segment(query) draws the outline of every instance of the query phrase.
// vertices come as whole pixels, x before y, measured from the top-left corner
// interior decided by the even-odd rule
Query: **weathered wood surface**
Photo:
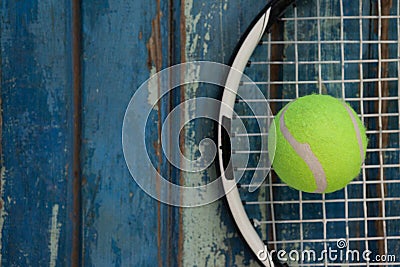
[[[216,266],[248,263],[252,257],[245,248],[247,256],[243,254],[243,244],[237,234],[223,202],[219,201],[204,207],[188,209],[167,207],[150,198],[131,180],[122,156],[120,134],[124,112],[130,98],[134,92],[151,74],[174,63],[196,60],[207,60],[227,63],[231,54],[241,34],[250,21],[245,18],[255,16],[264,3],[255,3],[253,8],[246,8],[246,1],[226,2],[170,1],[134,3],[113,1],[98,2],[96,6],[89,2],[83,4],[84,40],[84,103],[83,172],[85,184],[83,190],[84,242],[84,262],[88,264],[115,264],[141,266],[177,266]],[[160,121],[171,108],[182,100],[197,96],[218,96],[219,92],[205,86],[192,85],[180,88],[170,96],[170,108],[166,102],[161,102],[160,111],[154,120]],[[204,126],[197,122],[184,128],[184,154],[190,157],[198,152],[198,140],[213,134],[213,125]],[[210,173],[184,174],[175,171],[171,172],[173,181],[184,181],[188,184],[194,181],[205,180],[215,172],[212,168]],[[156,158],[160,167],[165,169],[165,158]],[[149,138],[154,141],[158,138],[156,130]],[[145,169],[137,169],[138,173],[146,173]],[[158,142],[155,150],[161,150]]]
[[[167,2],[153,1],[112,1],[83,1],[82,7],[83,21],[83,105],[82,163],[83,179],[82,195],[83,235],[83,262],[89,266],[162,266],[176,259],[171,255],[174,244],[170,236],[178,224],[169,222],[170,208],[153,199],[140,189],[130,176],[123,157],[121,136],[123,118],[130,99],[137,88],[153,74],[169,65],[169,32],[174,32],[169,27],[170,16]],[[152,152],[156,159],[157,168],[163,168],[163,158],[155,156],[158,150],[158,130],[149,132],[149,141],[155,147]],[[159,122],[166,111],[166,103],[160,103],[158,114],[152,118]],[[142,175],[149,175],[144,166],[136,171]],[[146,155],[139,155],[139,160]]]
[[[1,1],[1,96],[2,118],[1,157],[0,244],[0,259],[2,266],[67,266],[71,264],[73,212],[72,207],[73,194],[72,190],[73,124],[73,114],[71,26],[72,17],[71,3],[45,0],[43,1]]]

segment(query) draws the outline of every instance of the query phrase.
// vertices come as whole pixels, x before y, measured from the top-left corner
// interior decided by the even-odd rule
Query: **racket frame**
[[[225,195],[232,215],[240,232],[247,243],[258,259],[264,266],[273,267],[281,264],[274,262],[266,246],[256,231],[246,213],[235,180],[231,163],[230,127],[233,113],[236,96],[243,72],[249,61],[251,55],[260,42],[263,35],[283,13],[287,7],[294,3],[294,0],[283,0],[279,1],[275,0],[267,4],[263,9],[255,18],[239,42],[230,64],[231,68],[227,76],[220,109],[218,129],[218,143],[219,151],[218,156],[220,172]]]

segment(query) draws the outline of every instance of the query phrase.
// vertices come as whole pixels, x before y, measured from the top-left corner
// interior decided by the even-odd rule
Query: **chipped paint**
[[[48,247],[49,247],[50,253],[50,261],[49,266],[52,267],[56,266],[56,262],[58,253],[59,241],[60,231],[62,224],[57,221],[58,214],[59,210],[59,206],[58,204],[54,204],[52,211],[51,223],[49,232],[50,234],[50,243]]]
[[[157,103],[159,96],[157,88],[158,89],[157,79],[150,79],[148,83],[148,97],[147,101],[150,106],[153,106],[153,109],[157,111],[159,110],[159,109],[158,105],[154,105],[154,103]],[[157,73],[157,70],[155,66],[151,66],[150,73],[150,77],[151,77]]]
[[[226,252],[230,250],[225,240],[227,231],[227,227],[222,221],[220,213],[222,202],[215,202],[208,205],[196,208],[184,209],[182,212],[183,249],[182,254],[182,266],[225,266],[228,261]],[[214,16],[210,13],[215,11],[212,7],[208,14],[198,11],[194,12],[194,0],[188,0],[184,2],[184,10],[185,46],[184,56],[186,61],[199,60],[207,57],[208,49],[208,43],[211,39],[212,20]],[[184,153],[189,159],[193,160],[200,146],[195,142],[196,132],[195,123],[187,123],[185,130]],[[186,186],[197,185],[210,177],[215,177],[216,173],[206,173],[201,172],[195,173],[183,173],[182,178]],[[194,99],[199,88],[199,83],[193,83],[185,86],[184,91],[184,99]],[[189,118],[196,117],[196,100],[193,105],[186,107],[182,115],[182,119],[187,122]],[[185,79],[193,80],[199,77],[200,69],[195,69],[186,74]],[[183,196],[183,201],[189,196]],[[201,30],[196,29],[201,26]]]
[[[226,226],[220,222],[220,215],[218,209],[221,203],[217,202],[211,203],[213,204],[198,208],[185,209],[183,215],[183,221],[184,223],[183,228],[185,235],[184,244],[184,249],[183,266],[224,266],[227,260],[225,255],[219,252],[223,250],[227,252],[228,248],[224,242],[225,237],[224,233],[227,231]]]
[[[196,56],[201,43],[202,45],[202,49],[201,56],[206,57],[208,50],[208,43],[211,38],[210,32],[212,28],[212,21],[214,17],[214,13],[220,8],[214,4],[210,7],[212,7],[207,14],[200,12],[194,16],[192,11],[193,7],[193,0],[189,0],[184,2],[184,14],[185,18],[186,40],[185,53],[187,59],[193,58],[194,60],[199,59]],[[200,21],[204,23],[201,25],[201,32],[197,29]]]
[[[200,19],[201,15],[201,13],[200,13],[195,16],[193,16],[191,12],[193,8],[193,0],[189,0],[184,2],[184,11],[185,21],[186,37],[187,35],[185,50],[186,58],[189,59],[195,52],[197,47],[197,43],[199,38],[199,34],[197,34],[196,27]]]
[[[153,20],[152,19],[151,35],[146,45],[148,52],[148,67],[150,72],[154,72],[154,69],[157,72],[161,71],[162,67],[162,51],[161,22],[162,14],[161,9],[160,0],[156,0],[156,14]],[[161,267],[162,265],[162,258],[161,247],[163,236],[162,238],[163,230],[162,232],[161,203],[157,201],[157,248],[158,246],[157,254],[158,266]],[[160,145],[161,135],[161,127],[158,127],[158,141],[154,142],[155,152],[158,158],[157,172],[160,173],[160,169],[163,162],[163,158]],[[162,95],[161,90],[162,90],[162,86],[158,80],[156,80],[157,84],[150,85],[149,92],[149,98],[156,92],[156,100]],[[158,123],[162,121],[161,101],[157,101],[154,106],[157,106]],[[160,195],[161,190],[160,189],[159,175],[156,175],[156,187],[157,195]],[[153,90],[156,88],[158,90]]]
[[[225,1],[223,5],[223,10],[225,10],[226,11],[228,7],[228,1]]]
[[[161,27],[160,23],[162,15],[162,13],[160,7],[160,2],[161,1],[157,0],[157,11],[155,16],[153,20],[152,21],[152,28],[151,35],[146,45],[148,52],[148,59],[147,64],[150,70],[153,65],[155,66],[157,71],[160,71],[162,67],[162,48],[161,31]]]
[[[3,196],[4,194],[4,190],[6,182],[5,173],[6,175],[6,170],[4,166],[1,168],[0,175],[0,264],[2,261],[2,252],[1,254],[2,248],[2,237],[4,222],[7,215],[7,212],[5,211],[4,204]]]

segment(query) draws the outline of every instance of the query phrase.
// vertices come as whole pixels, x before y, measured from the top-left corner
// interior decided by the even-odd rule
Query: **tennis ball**
[[[365,157],[367,145],[366,131],[362,123],[353,109],[343,101],[327,95],[318,95],[314,94],[299,98],[285,106],[277,115],[269,130],[268,143],[274,170],[283,181],[293,188],[306,192],[321,193],[333,192],[343,188],[360,173],[360,169]]]

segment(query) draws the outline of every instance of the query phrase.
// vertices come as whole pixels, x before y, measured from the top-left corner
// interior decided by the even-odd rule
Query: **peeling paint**
[[[56,266],[56,262],[58,253],[59,241],[60,231],[62,224],[57,222],[57,218],[59,209],[59,205],[58,204],[54,204],[52,211],[51,223],[49,232],[50,234],[50,242],[49,246],[50,252],[50,261],[49,266],[52,267]]]
[[[226,233],[227,230],[225,225],[220,222],[220,215],[218,209],[220,202],[215,202],[211,204],[200,208],[185,209],[183,216],[184,223],[183,228],[185,234],[184,249],[183,266],[224,266],[227,260],[225,255],[219,252],[223,250],[227,252],[228,248],[224,242],[225,240],[225,235],[220,233]]]
[[[196,208],[184,209],[182,213],[182,228],[184,239],[183,238],[182,266],[225,266],[228,261],[225,251],[230,251],[225,241],[226,237],[227,229],[221,218],[221,202],[215,202],[208,205]],[[208,43],[211,38],[212,21],[213,17],[212,13],[205,14],[199,11],[194,14],[193,8],[194,0],[188,0],[184,2],[185,32],[186,37],[184,47],[185,47],[184,56],[187,61],[203,59],[207,56],[208,50]],[[199,147],[195,140],[196,137],[195,124],[187,123],[185,130],[185,154],[189,159],[193,160]],[[215,177],[216,173],[206,173],[184,173],[182,176],[185,186],[190,186],[197,185],[209,177]],[[188,99],[195,99],[199,86],[198,82],[185,85],[183,98]],[[182,116],[185,122],[190,118],[196,117],[196,100],[193,105],[186,107]],[[186,74],[185,79],[194,80],[200,75],[200,69],[194,69]],[[183,196],[183,201],[187,198],[192,196]],[[201,32],[196,28],[201,27]],[[214,12],[213,7],[210,12]]]
[[[147,64],[149,69],[150,70],[153,65],[155,66],[157,71],[160,71],[162,67],[162,48],[161,31],[161,27],[160,23],[162,15],[162,13],[160,9],[160,4],[159,0],[157,2],[157,11],[156,15],[152,21],[152,28],[151,35],[146,45],[148,52],[148,60]]]
[[[195,15],[192,15],[193,4],[193,0],[188,0],[190,1],[185,1],[184,12],[185,18],[185,26],[187,39],[186,40],[185,54],[187,59],[199,59],[196,56],[198,52],[199,44],[200,42],[202,45],[202,56],[205,57],[208,52],[208,43],[210,40],[210,32],[212,28],[210,21],[213,17],[212,13],[215,9],[217,7],[213,4],[209,14],[204,14],[201,12]],[[204,21],[204,25],[201,25],[205,31],[198,31],[197,28],[199,21]]]
[[[153,20],[152,19],[151,35],[146,45],[148,52],[148,60],[147,64],[150,72],[154,72],[154,70],[157,72],[161,71],[162,67],[162,51],[161,22],[162,14],[160,0],[156,0],[156,14]],[[159,248],[157,251],[158,266],[162,267],[162,259],[161,246],[163,237],[162,236],[163,233],[161,225],[162,225],[161,210],[161,203],[157,201],[157,247]],[[156,85],[150,85],[149,92],[149,97],[152,97],[155,92],[156,94],[156,101],[162,95],[161,91],[163,87],[158,80]],[[160,167],[162,166],[163,158],[159,141],[154,143],[155,148],[155,152],[158,158],[158,163],[157,172],[160,173]],[[153,108],[157,106],[156,111],[157,109],[158,121],[161,122],[162,120],[161,105],[161,101],[157,101]],[[156,187],[157,195],[160,195],[160,184],[157,180]],[[158,140],[162,139],[161,138],[161,127],[158,127]],[[158,175],[156,175],[155,179],[159,180],[160,179]]]
[[[228,2],[226,1],[223,5],[223,10],[227,10],[228,6]]]
[[[2,237],[4,222],[7,215],[7,213],[5,210],[4,206],[4,202],[3,198],[5,185],[6,181],[5,174],[6,174],[6,170],[4,166],[1,168],[0,175],[0,265],[2,261],[2,252],[1,254],[2,248]]]
[[[157,103],[159,96],[158,91],[158,87],[157,80],[155,79],[151,80],[150,80],[148,84],[148,97],[147,101],[150,106],[153,106],[153,109],[157,111],[159,110],[158,105],[154,105],[154,103]],[[157,70],[155,66],[151,66],[150,73],[150,77],[151,77],[157,73]]]

